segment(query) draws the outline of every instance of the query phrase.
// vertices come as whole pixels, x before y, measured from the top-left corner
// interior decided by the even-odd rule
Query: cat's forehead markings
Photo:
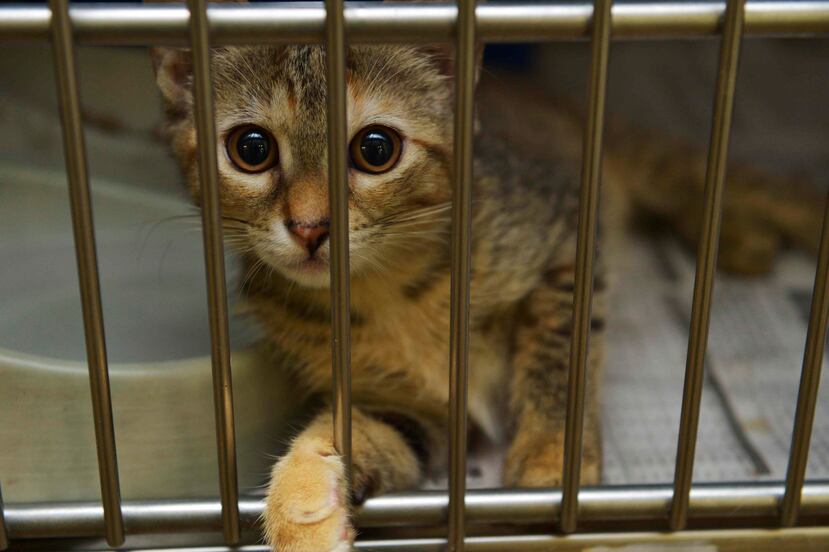
[[[286,86],[284,82],[274,82],[272,89],[270,104],[270,117],[276,124],[284,124],[286,118],[291,118],[295,116],[297,111],[297,104],[296,97],[291,88]]]
[[[284,79],[284,80],[281,84],[282,93],[284,94],[285,104],[288,108],[290,110],[295,113],[296,109],[297,102],[295,86],[292,79],[289,77]]]
[[[365,120],[373,115],[377,115],[377,110],[379,105],[375,98],[368,94],[361,93],[353,88],[347,89],[348,101],[348,115],[350,126],[361,124]]]

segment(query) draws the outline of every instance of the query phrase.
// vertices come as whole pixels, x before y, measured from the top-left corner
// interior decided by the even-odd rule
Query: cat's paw
[[[356,533],[350,524],[348,498],[344,481],[344,466],[331,443],[317,439],[309,439],[302,442],[296,442],[289,453],[277,463],[273,470],[263,518],[265,537],[271,548],[279,552],[345,552],[350,550]]]
[[[504,482],[506,486],[527,488],[540,487],[557,487],[561,485],[562,467],[562,450],[559,446],[548,443],[544,445],[537,442],[530,446],[522,446],[518,443],[512,447],[507,455],[504,472]]]
[[[526,488],[551,487],[560,487],[562,483],[563,463],[563,449],[558,443],[547,443],[540,446],[537,441],[533,447],[513,446],[507,455],[504,472],[504,482],[506,486]],[[601,466],[600,457],[594,453],[588,441],[584,449],[580,471],[580,484],[584,486],[598,485],[601,481]]]

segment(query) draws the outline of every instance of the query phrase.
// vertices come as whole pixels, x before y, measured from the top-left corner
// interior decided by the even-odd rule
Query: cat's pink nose
[[[316,251],[322,246],[328,237],[329,233],[329,221],[327,219],[309,223],[305,223],[293,221],[288,221],[286,225],[298,243],[308,250],[309,255],[313,256]]]

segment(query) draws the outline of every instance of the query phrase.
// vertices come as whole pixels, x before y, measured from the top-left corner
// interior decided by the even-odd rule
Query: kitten
[[[283,551],[344,549],[355,535],[348,522],[348,504],[376,494],[413,487],[444,460],[448,409],[449,258],[453,91],[451,59],[445,49],[401,46],[361,46],[348,49],[348,108],[351,157],[349,214],[352,293],[353,489],[342,488],[343,467],[333,448],[330,409],[323,409],[294,440],[287,455],[274,466],[265,515],[265,530],[269,543]],[[471,423],[495,439],[504,430],[499,404],[508,403],[511,440],[503,481],[508,485],[548,486],[560,483],[572,302],[578,157],[554,159],[556,137],[543,119],[522,119],[511,124],[482,99],[477,111],[483,116],[475,145],[469,411]],[[241,245],[250,273],[244,287],[248,310],[259,318],[279,363],[292,371],[304,393],[328,399],[331,394],[325,84],[325,56],[319,47],[217,48],[213,61],[222,209],[229,231]],[[156,49],[157,81],[167,103],[167,132],[197,204],[199,197],[189,61],[185,50]],[[602,278],[598,276],[585,448],[582,482],[598,483],[600,471],[596,383],[602,326],[601,307]]]
[[[350,490],[343,487],[343,466],[332,444],[331,391],[325,60],[321,47],[216,48],[213,59],[221,202],[227,232],[238,245],[248,269],[243,289],[248,311],[258,317],[278,366],[293,372],[298,392],[327,404],[294,439],[288,452],[273,468],[264,518],[267,543],[284,552],[347,550],[356,534],[348,519],[349,507],[374,495],[416,487],[427,473],[440,467],[446,456],[448,396],[449,262],[453,101],[452,56],[447,48],[379,45],[348,48],[348,115],[350,148],[349,207],[352,302],[353,478]],[[478,89],[473,202],[473,262],[470,352],[469,413],[471,426],[493,439],[509,439],[503,479],[507,486],[535,487],[560,485],[571,328],[581,135],[580,121],[552,105],[532,87],[485,80]],[[196,204],[199,196],[189,54],[184,50],[158,48],[153,51],[157,80],[166,104],[167,133]],[[599,389],[605,279],[600,265],[596,276],[588,380],[582,484],[600,482]],[[658,203],[659,193],[649,197],[641,183],[677,174],[698,176],[699,157],[660,165],[641,151],[662,151],[656,146],[644,150],[623,148],[607,162],[606,183],[623,182],[634,204]],[[651,211],[684,218],[677,203],[666,199],[670,207],[648,207]]]

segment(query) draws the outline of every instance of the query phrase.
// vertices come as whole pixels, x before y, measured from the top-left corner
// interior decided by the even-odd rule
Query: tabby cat
[[[260,321],[275,363],[292,372],[299,392],[324,404],[273,468],[263,523],[268,544],[282,552],[346,551],[355,537],[348,510],[370,496],[417,487],[426,474],[441,467],[447,455],[450,206],[452,198],[453,70],[451,49],[439,47],[371,45],[348,48],[349,208],[352,303],[353,437],[354,470],[351,488],[344,488],[343,465],[332,444],[330,320],[325,55],[320,47],[236,47],[215,49],[213,59],[221,202],[226,230],[243,257],[248,276],[243,284],[246,307]],[[469,413],[472,428],[492,439],[509,442],[503,480],[507,486],[554,486],[560,484],[572,309],[581,135],[580,120],[551,104],[529,85],[483,78],[478,88],[474,171]],[[623,133],[618,156],[611,152],[606,168],[606,198],[624,187],[635,203],[674,222],[692,239],[700,216],[687,206],[696,204],[704,166],[699,156],[684,156],[656,141],[632,141]],[[199,191],[190,58],[186,50],[159,48],[153,50],[157,81],[166,103],[166,133],[197,205]],[[595,279],[582,484],[600,482],[599,386],[605,281],[601,265]],[[732,259],[734,268],[750,271],[770,255],[791,225],[787,219],[772,227],[765,205],[752,205],[745,218],[755,221],[772,240]],[[692,183],[680,195],[666,186],[651,193],[642,183],[667,180]]]

